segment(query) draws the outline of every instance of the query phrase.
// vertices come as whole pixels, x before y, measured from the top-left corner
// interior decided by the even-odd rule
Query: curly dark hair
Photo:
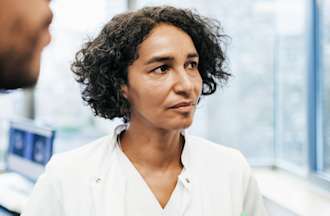
[[[224,47],[227,36],[222,33],[222,28],[219,22],[216,20],[204,17],[189,9],[180,9],[169,6],[163,6],[161,7],[145,7],[141,9],[120,14],[112,18],[104,27],[96,38],[85,43],[82,49],[77,52],[76,56],[71,68],[76,76],[76,80],[81,84],[82,96],[83,100],[91,107],[95,115],[108,119],[123,118],[124,122],[128,122],[130,115],[130,106],[128,100],[122,95],[121,86],[128,83],[128,66],[134,62],[138,57],[138,46],[146,39],[153,28],[162,23],[170,24],[179,28],[188,34],[191,38],[199,55],[199,63],[198,68],[203,81],[202,95],[212,95],[216,90],[218,85],[224,84],[230,76],[226,69]]]

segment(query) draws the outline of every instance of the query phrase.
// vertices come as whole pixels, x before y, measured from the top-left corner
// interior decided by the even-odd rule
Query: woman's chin
[[[168,125],[169,129],[176,130],[180,130],[185,129],[191,126],[192,122],[192,118],[190,119],[186,119],[179,121],[177,121],[170,124],[172,125]]]

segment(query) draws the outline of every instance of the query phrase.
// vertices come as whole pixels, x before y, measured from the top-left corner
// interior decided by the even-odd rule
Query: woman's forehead
[[[147,37],[139,46],[138,53],[139,51],[139,57],[146,59],[151,58],[155,56],[175,56],[179,55],[186,56],[191,53],[197,53],[193,42],[191,38],[187,33],[175,26],[167,24],[160,24],[155,27]]]

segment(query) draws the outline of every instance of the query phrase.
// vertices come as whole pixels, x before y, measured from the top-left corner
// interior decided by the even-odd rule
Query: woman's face
[[[177,27],[166,24],[160,24],[154,28],[147,38],[140,44],[138,51],[139,56],[128,69],[128,84],[123,87],[123,94],[128,100],[131,106],[131,123],[140,123],[166,130],[175,130],[189,127],[191,125],[197,102],[201,92],[202,84],[202,79],[198,70],[198,65],[199,57],[192,40],[190,36]]]

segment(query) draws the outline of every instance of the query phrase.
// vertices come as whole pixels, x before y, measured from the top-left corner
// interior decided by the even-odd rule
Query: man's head
[[[0,0],[0,89],[13,89],[33,86],[36,82],[39,75],[41,51],[50,41],[50,35],[48,29],[52,19],[52,14],[49,7],[49,0]]]

